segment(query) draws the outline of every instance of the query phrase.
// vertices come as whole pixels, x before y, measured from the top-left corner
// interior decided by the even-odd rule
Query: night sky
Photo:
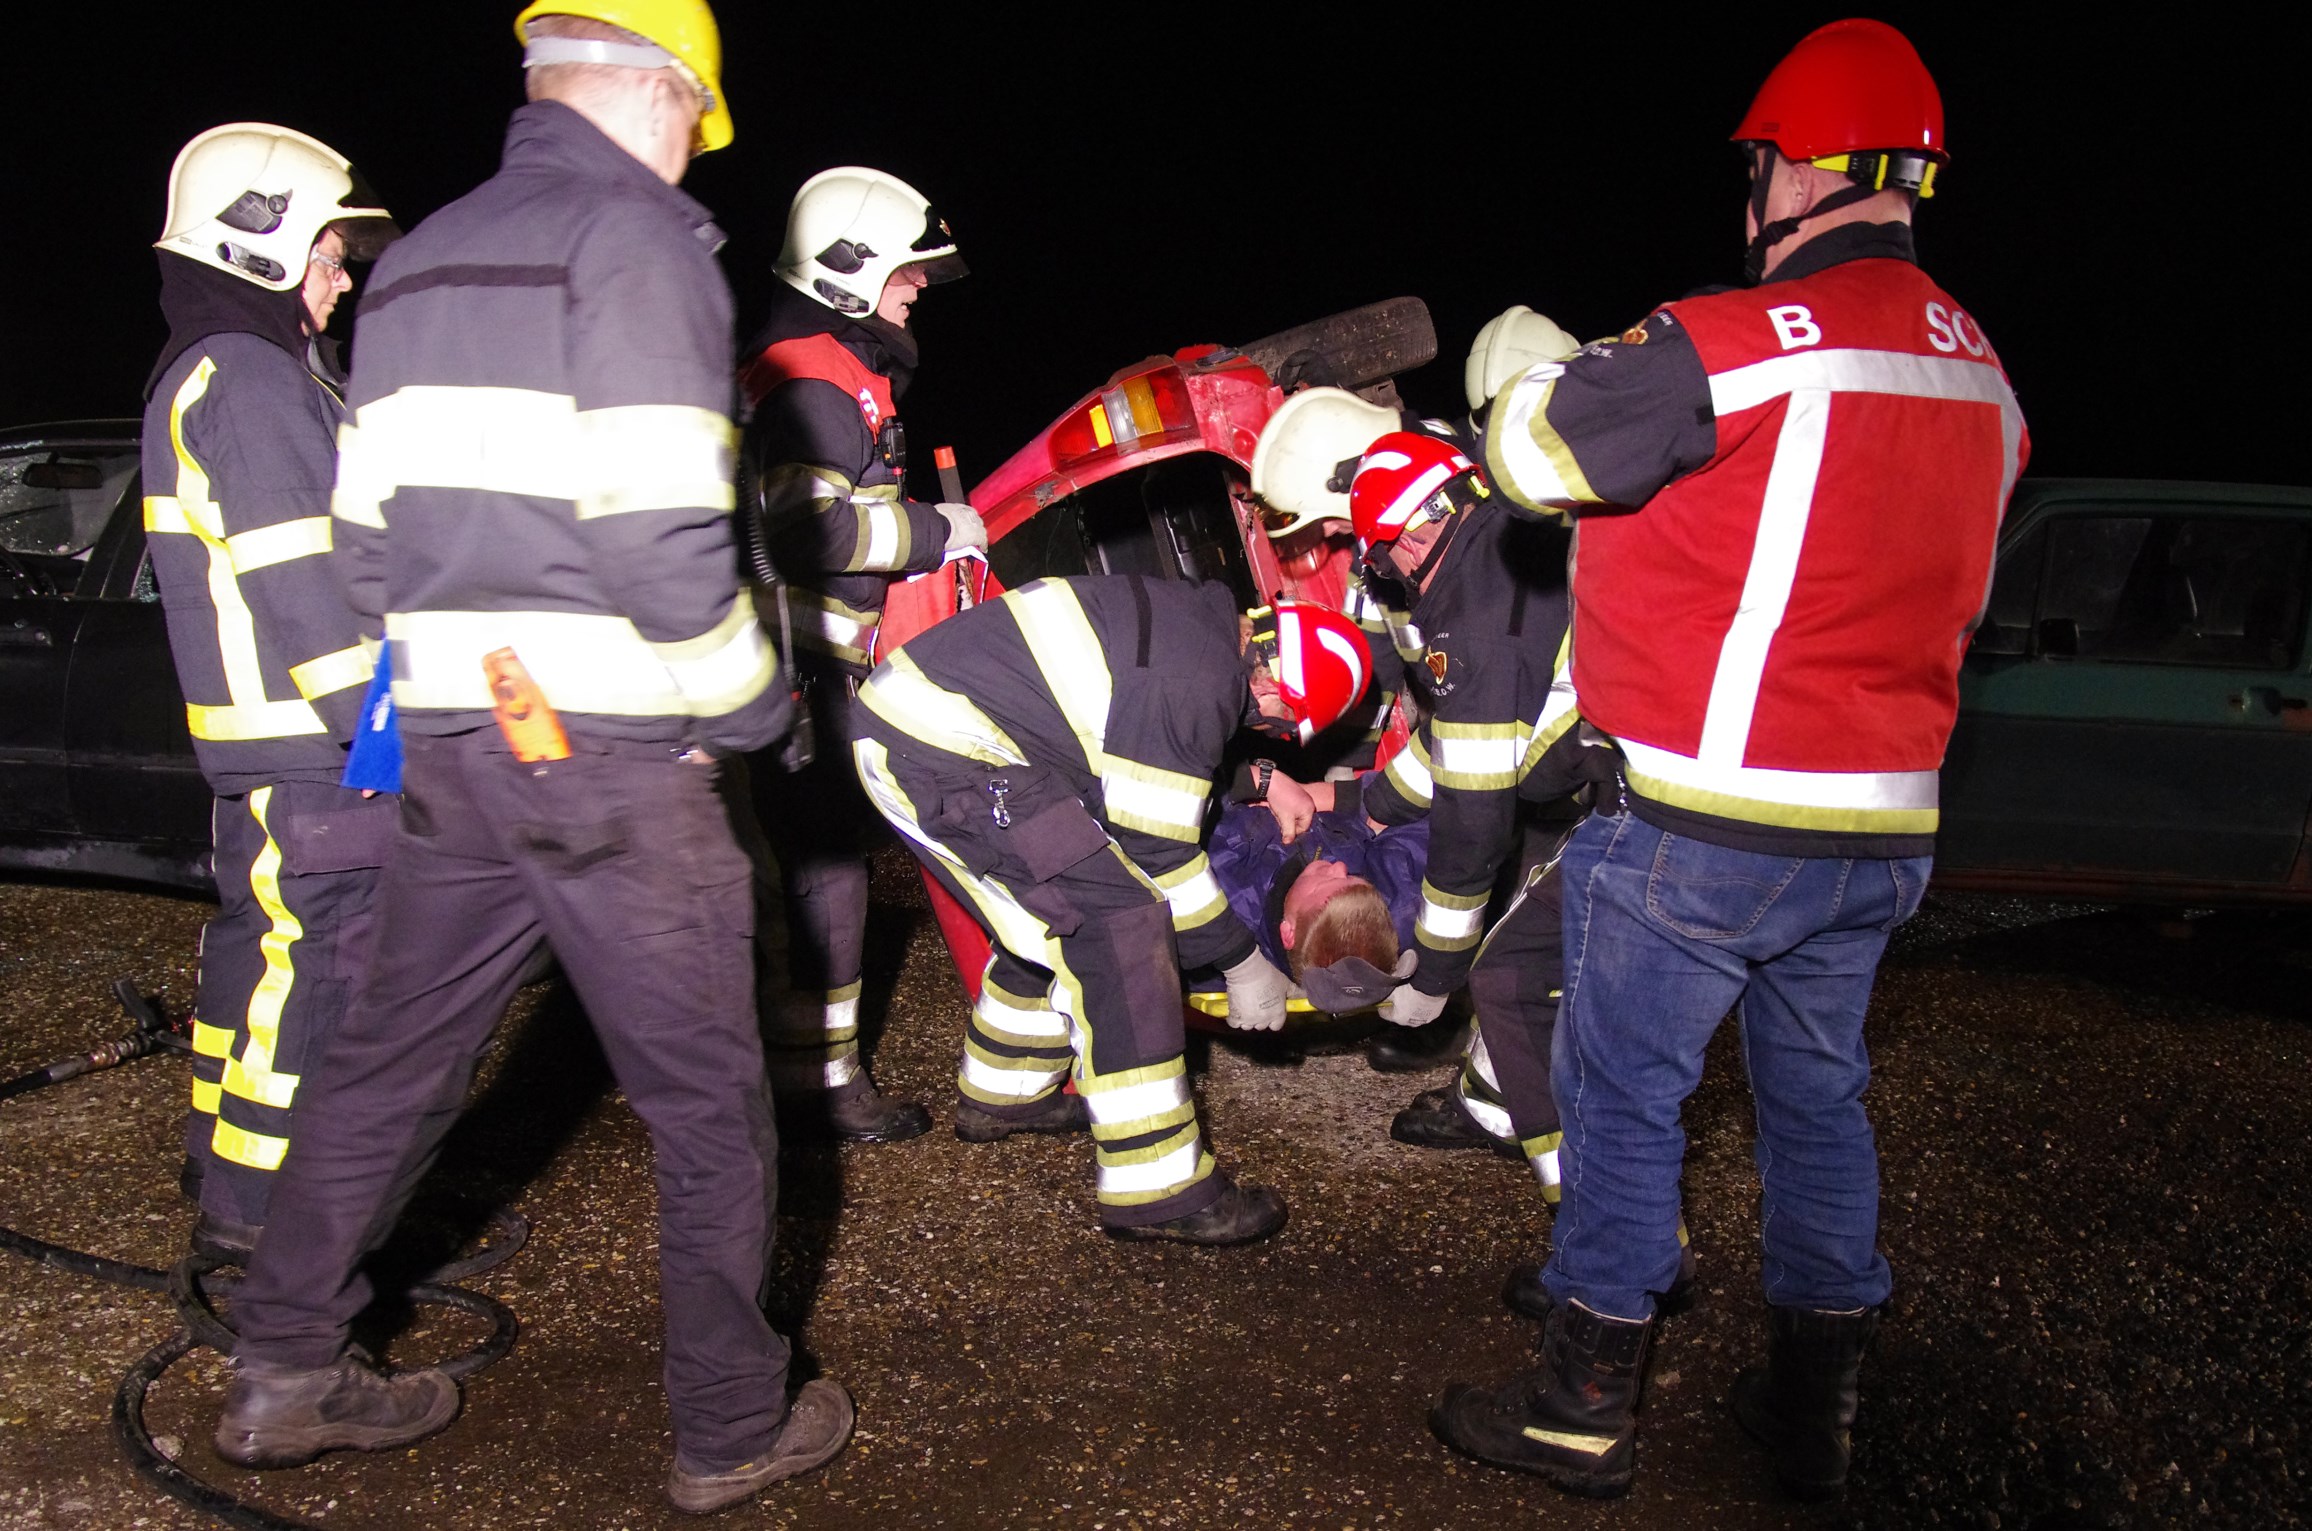
[[[926,366],[903,408],[917,452],[952,440],[975,480],[1122,364],[1197,342],[1238,342],[1381,297],[1420,295],[1438,321],[1440,360],[1401,381],[1407,400],[1434,413],[1460,408],[1460,362],[1478,325],[1510,302],[1528,302],[1586,338],[1622,329],[1655,304],[1737,273],[1745,177],[1726,136],[1773,62],[1835,7],[1568,7],[1402,7],[1361,28],[1305,19],[1346,9],[1197,6],[1030,9],[955,6],[912,20],[906,8],[738,4],[720,6],[736,143],[695,163],[686,186],[719,215],[743,340],[761,318],[793,188],[826,165],[870,163],[914,181],[952,221],[974,274],[929,292],[915,314]],[[1990,332],[2022,397],[2041,473],[2312,483],[2302,458],[2303,246],[2279,231],[2302,216],[2300,45],[2199,6],[2145,28],[2116,8],[1898,6],[1868,10],[1907,31],[1942,85],[1954,164],[1919,224],[1923,264]],[[407,226],[491,173],[520,85],[510,3],[173,7],[155,25],[114,7],[47,8],[28,33],[13,19],[7,163],[13,226],[0,250],[0,424],[131,413],[161,336],[154,254],[170,160],[186,138],[224,120],[274,120],[315,134],[351,157]]]

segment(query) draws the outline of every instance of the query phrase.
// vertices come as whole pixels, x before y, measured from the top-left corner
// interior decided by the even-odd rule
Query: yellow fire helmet
[[[515,33],[525,47],[525,68],[544,64],[593,63],[644,69],[673,68],[694,86],[703,104],[694,151],[702,153],[726,147],[733,139],[732,120],[720,81],[722,54],[718,26],[706,0],[534,0],[515,18]],[[529,37],[529,22],[548,15],[572,16],[606,23],[646,40],[650,47],[590,39]]]
[[[1349,484],[1364,453],[1375,438],[1400,426],[1399,413],[1336,387],[1309,387],[1289,396],[1262,428],[1251,466],[1251,490],[1264,506],[1264,523],[1271,538],[1281,537],[1319,520],[1351,521]]]
[[[170,174],[168,205],[162,235],[154,247],[210,265],[273,291],[286,291],[303,283],[311,250],[327,226],[338,225],[350,259],[371,260],[401,232],[343,156],[309,135],[276,125],[244,122],[222,125],[196,136],[178,153]]]
[[[1472,410],[1482,410],[1511,380],[1541,362],[1566,360],[1581,348],[1581,344],[1553,321],[1523,305],[1513,305],[1480,329],[1465,363],[1465,395]]]

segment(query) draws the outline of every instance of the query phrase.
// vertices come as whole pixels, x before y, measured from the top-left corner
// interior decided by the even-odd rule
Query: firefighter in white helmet
[[[341,154],[299,131],[261,123],[231,123],[200,134],[182,149],[172,169],[159,261],[169,337],[149,380],[143,434],[146,525],[196,754],[213,792],[218,913],[204,931],[194,1026],[194,1085],[183,1186],[202,1208],[193,1243],[203,1254],[245,1259],[265,1219],[275,1175],[289,1144],[298,1083],[344,1009],[346,983],[367,961],[371,895],[394,808],[338,785],[370,666],[359,644],[363,626],[328,567],[328,506],[345,381],[327,328],[336,303],[353,287],[348,263],[371,259],[399,232]]]
[[[815,760],[788,774],[766,755],[753,763],[757,810],[778,863],[787,926],[784,969],[763,940],[761,1005],[770,1074],[785,1131],[873,1142],[912,1138],[929,1128],[922,1104],[882,1096],[866,1069],[858,1038],[868,896],[867,850],[885,831],[846,757],[854,692],[874,661],[876,628],[890,584],[955,557],[985,554],[985,527],[969,504],[927,502],[907,496],[905,434],[896,411],[920,355],[909,317],[925,286],[962,276],[966,269],[947,224],[915,188],[880,170],[851,166],[822,171],[800,187],[790,211],[772,314],[745,353],[739,380],[750,410],[742,469],[759,493],[765,543],[794,604],[796,660],[818,747]]]
[[[402,1447],[450,1421],[458,1384],[438,1368],[383,1374],[347,1344],[371,1289],[361,1268],[456,1119],[477,1057],[540,943],[550,944],[601,1039],[624,1097],[650,1131],[656,1175],[664,1389],[675,1456],[665,1493],[678,1510],[704,1514],[832,1458],[849,1438],[853,1405],[838,1383],[820,1377],[788,1397],[788,1348],[759,1308],[771,1251],[776,1139],[753,1016],[750,875],[719,790],[722,756],[763,747],[792,715],[738,571],[732,533],[731,304],[708,211],[678,189],[692,156],[730,141],[716,22],[703,0],[539,0],[517,18],[531,100],[512,115],[499,173],[427,220],[387,256],[364,310],[329,527],[354,605],[389,641],[405,761],[403,809],[379,893],[376,956],[314,1077],[268,1229],[234,1305],[240,1338],[215,1444],[243,1467],[291,1466],[329,1449]]]

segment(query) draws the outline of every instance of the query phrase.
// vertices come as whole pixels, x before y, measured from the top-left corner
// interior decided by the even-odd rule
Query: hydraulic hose
[[[201,1481],[162,1452],[143,1421],[146,1394],[168,1369],[197,1347],[230,1355],[235,1339],[229,1322],[215,1311],[212,1297],[229,1294],[240,1282],[213,1256],[189,1255],[168,1272],[77,1251],[0,1226],[0,1248],[40,1263],[132,1289],[168,1293],[176,1308],[180,1326],[141,1357],[122,1378],[112,1403],[111,1429],[134,1471],[166,1494],[226,1524],[251,1531],[318,1531],[311,1523],[278,1516]],[[445,1307],[487,1320],[490,1332],[474,1346],[437,1364],[460,1383],[508,1354],[518,1333],[518,1320],[510,1307],[487,1295],[445,1284],[489,1270],[508,1259],[526,1243],[529,1225],[517,1212],[494,1210],[479,1250],[439,1268],[404,1294],[413,1303]],[[128,1036],[0,1083],[1,1100],[161,1051],[190,1051],[181,1031],[125,977],[114,985],[115,995],[137,1025]]]

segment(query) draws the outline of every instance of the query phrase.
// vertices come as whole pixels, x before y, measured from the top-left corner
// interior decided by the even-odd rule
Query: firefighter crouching
[[[394,804],[339,786],[370,666],[360,641],[364,627],[329,568],[329,498],[345,382],[325,326],[350,281],[348,262],[371,259],[399,232],[335,150],[287,127],[237,122],[198,135],[175,159],[159,259],[169,338],[149,382],[143,432],[144,518],[196,755],[214,795],[214,868],[221,907],[202,935],[184,1188],[201,1205],[192,1243],[206,1255],[245,1259],[266,1219],[272,1185],[288,1148],[301,1082],[335,1028],[368,955],[375,876],[394,823]]]
[[[739,380],[750,409],[741,471],[758,474],[771,554],[794,599],[796,657],[819,748],[811,764],[789,775],[768,758],[755,762],[753,788],[783,886],[787,930],[785,986],[764,940],[762,1016],[771,1076],[785,1128],[865,1142],[906,1139],[927,1130],[931,1118],[919,1103],[882,1098],[867,1072],[857,1037],[868,901],[867,851],[883,832],[847,756],[853,693],[870,666],[886,589],[899,577],[937,569],[950,554],[986,551],[985,527],[970,505],[920,502],[904,495],[905,435],[895,409],[919,362],[909,314],[925,286],[966,274],[954,237],[923,196],[897,177],[865,167],[841,167],[816,174],[798,191],[790,211],[772,316],[747,350]]]
[[[1247,726],[1309,737],[1351,708],[1370,678],[1362,638],[1347,618],[1309,606],[1283,605],[1241,619],[1227,588],[1114,576],[1039,580],[932,627],[893,652],[860,688],[855,758],[868,795],[922,863],[986,929],[994,947],[970,1024],[957,1121],[982,1138],[1055,1128],[1067,1111],[1061,1085],[1071,1075],[1090,1112],[1101,1226],[1114,1236],[1222,1245],[1265,1239],[1284,1225],[1287,1208],[1274,1190],[1236,1185],[1204,1146],[1186,1073],[1179,968],[1216,966],[1227,980],[1232,1024],[1281,1025],[1289,981],[1257,951],[1252,933],[1231,915],[1200,844],[1208,796],[1233,734]]]
[[[1887,934],[1917,908],[1931,865],[1939,767],[1955,713],[1957,667],[1987,590],[1997,530],[2028,445],[2017,402],[1980,327],[1916,267],[1910,223],[1945,161],[1941,101],[1915,50],[1884,23],[1849,19],[1815,31],[1775,68],[1736,133],[1752,166],[1749,276],[1760,285],[1670,303],[1621,336],[1521,374],[1491,403],[1485,440],[1492,481],[1521,507],[1581,516],[1570,677],[1584,727],[1620,752],[1620,782],[1569,843],[1563,867],[1569,960],[1552,1068],[1564,1119],[1564,1193],[1543,1283],[1554,1302],[1539,1370],[1495,1388],[1452,1387],[1431,1422],[1457,1449],[1588,1494],[1622,1493],[1634,1473],[1637,1404],[1658,1301],[1679,1269],[1680,1111],[1719,1019],[1738,1005],[1757,1116],[1769,1361],[1736,1380],[1733,1408],[1794,1494],[1825,1499],[1844,1488],[1862,1360],[1892,1279],[1877,1246],[1878,1160],[1862,1096],[1870,1078],[1863,1019]]]
[[[499,174],[415,229],[380,269],[362,318],[334,502],[339,565],[358,609],[384,625],[406,753],[403,810],[378,899],[377,957],[301,1104],[301,1134],[236,1306],[240,1337],[216,1445],[229,1461],[290,1466],[331,1448],[387,1449],[423,1438],[455,1414],[459,1390],[438,1368],[385,1375],[347,1349],[347,1326],[372,1295],[360,1261],[383,1238],[459,1112],[476,1058],[538,943],[549,942],[592,1020],[624,1095],[652,1132],[658,1195],[667,1393],[676,1450],[667,1495],[683,1511],[710,1511],[832,1457],[849,1437],[851,1401],[828,1379],[787,1398],[787,1347],[759,1309],[771,1241],[775,1135],[753,1014],[750,873],[717,795],[718,753],[759,748],[785,728],[791,709],[737,573],[732,535],[731,306],[707,212],[676,188],[692,155],[730,141],[715,21],[701,0],[540,0],[519,16],[531,102],[513,114]]]

